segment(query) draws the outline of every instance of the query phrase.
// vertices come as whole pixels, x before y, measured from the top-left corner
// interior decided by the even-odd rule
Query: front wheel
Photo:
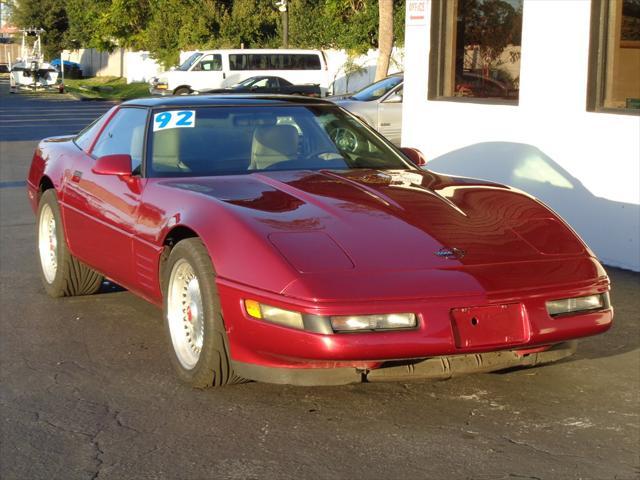
[[[165,271],[164,313],[165,325],[169,339],[172,362],[181,380],[197,388],[204,388],[242,382],[243,379],[235,375],[231,366],[228,351],[227,341],[215,279],[215,273],[207,251],[200,239],[192,238],[181,241],[172,249]]]
[[[49,189],[42,194],[39,205],[37,220],[37,240],[41,278],[46,291],[52,297],[87,295],[95,293],[99,290],[103,280],[101,275],[77,259],[69,252],[64,234],[60,211],[54,189]]]
[[[186,87],[179,87],[174,91],[174,95],[189,95],[191,92],[190,88]]]

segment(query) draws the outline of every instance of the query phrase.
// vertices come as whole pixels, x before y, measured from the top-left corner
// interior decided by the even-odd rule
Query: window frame
[[[147,107],[134,105],[128,106],[118,107],[111,115],[107,122],[103,125],[101,129],[94,139],[89,152],[85,151],[88,156],[96,161],[99,157],[95,155],[94,151],[97,143],[102,136],[106,131],[118,114],[120,112],[126,110],[142,110],[146,112],[146,117],[144,121],[144,128],[142,140],[142,150],[140,168],[140,172],[135,174],[134,174],[132,168],[132,176],[137,176],[144,178],[147,150],[147,140],[150,122],[150,109]]]
[[[586,108],[587,112],[640,116],[640,109],[605,107],[607,80],[609,37],[609,31],[611,19],[611,0],[592,0],[590,18],[589,53],[588,62]]]
[[[452,77],[455,84],[455,61],[454,40],[456,36],[457,24],[457,10],[459,1],[439,0],[432,0],[430,35],[429,70],[427,85],[427,100],[490,105],[519,106],[519,91],[516,99],[451,96],[443,95],[447,88],[452,88],[448,84]]]

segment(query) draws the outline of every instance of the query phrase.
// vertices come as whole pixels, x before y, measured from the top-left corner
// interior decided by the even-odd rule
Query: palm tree
[[[379,31],[378,40],[379,54],[377,62],[375,81],[379,80],[387,76],[389,67],[389,63],[393,44],[393,0],[379,0]]]

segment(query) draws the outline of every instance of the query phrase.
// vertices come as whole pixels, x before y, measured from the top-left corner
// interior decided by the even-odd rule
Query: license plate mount
[[[471,348],[509,346],[525,343],[530,339],[530,326],[524,305],[518,303],[514,304],[505,304],[458,308],[451,310],[453,332],[457,348]]]

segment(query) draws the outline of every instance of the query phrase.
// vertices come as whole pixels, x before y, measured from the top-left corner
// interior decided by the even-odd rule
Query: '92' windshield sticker
[[[191,128],[195,127],[196,114],[194,110],[175,110],[173,111],[165,111],[154,114],[154,119],[153,132],[157,131],[176,128]]]

